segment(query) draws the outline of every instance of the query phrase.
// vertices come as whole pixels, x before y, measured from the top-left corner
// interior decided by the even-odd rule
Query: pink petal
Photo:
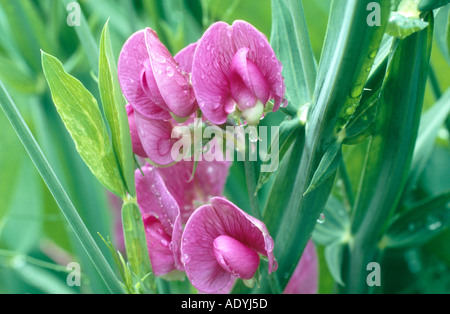
[[[174,257],[173,253],[169,248],[171,240],[171,237],[169,236],[159,220],[152,216],[149,216],[144,222],[145,229],[148,248],[153,271],[156,276],[163,276],[168,274],[176,269]]]
[[[162,178],[154,167],[147,164],[140,169],[136,170],[135,176],[137,196],[137,201],[143,216],[145,218],[152,216],[156,217],[161,223],[167,234],[172,235],[175,222],[179,214],[179,208],[177,203],[165,186],[164,180]]]
[[[223,198],[214,198],[211,205],[206,205],[201,207],[195,211],[187,222],[183,236],[181,251],[184,262],[186,273],[189,279],[194,286],[201,291],[208,293],[221,291],[236,277],[229,271],[225,270],[217,260],[214,251],[214,241],[219,237],[224,235],[232,238],[248,248],[258,253],[268,256],[269,260],[269,272],[275,270],[273,252],[273,240],[268,234],[267,230],[263,223],[247,214],[238,208],[234,204]],[[228,252],[226,257],[230,258]]]
[[[213,162],[202,161],[198,162],[197,168],[193,180],[189,181],[191,177],[194,165],[194,161],[181,161],[174,166],[167,168],[159,168],[158,171],[165,182],[167,188],[180,206],[181,216],[181,221],[184,225],[192,213],[200,205],[208,203],[211,198],[222,194],[228,175],[230,163],[225,161],[211,161]]]
[[[145,40],[146,44],[152,71],[159,91],[166,104],[174,114],[180,117],[187,117],[193,114],[197,109],[196,101],[192,86],[189,82],[189,78],[187,74],[183,73],[179,66],[165,46],[161,43],[155,32],[149,28],[147,28],[145,34]]]
[[[174,139],[172,139],[172,123],[169,121],[148,119],[136,112],[135,114],[135,118],[139,136],[143,147],[149,159],[153,162],[159,165],[168,165],[174,162],[171,151],[174,144]]]
[[[148,96],[142,87],[141,81],[144,69],[144,62],[149,59],[147,48],[145,42],[145,31],[142,30],[132,35],[127,41],[123,47],[119,57],[118,70],[119,81],[123,92],[126,98],[136,111],[147,118],[158,119],[170,119],[170,113],[160,107],[150,98]]]
[[[137,155],[144,158],[147,158],[147,154],[146,154],[141,142],[136,125],[135,120],[134,110],[132,106],[128,104],[126,107],[127,112],[130,131],[132,144],[133,152]]]
[[[250,24],[244,21],[235,21],[233,24],[233,38],[237,50],[244,47],[249,48],[248,57],[257,67],[265,79],[269,88],[271,93],[270,98],[275,100],[274,112],[276,111],[285,99],[285,83],[281,73],[283,68],[275,53],[269,43],[266,36]],[[264,103],[263,99],[260,100]]]
[[[244,84],[251,91],[263,102],[267,99],[275,99],[274,111],[276,111],[284,101],[285,89],[284,79],[281,74],[282,66],[278,60],[266,37],[249,23],[242,21],[237,21],[231,26],[223,22],[216,22],[207,30],[198,45],[194,58],[192,80],[199,105],[206,117],[215,124],[225,124],[229,112],[225,111],[225,105],[229,100],[231,93],[230,80],[235,82],[236,76],[230,74],[234,56],[243,48],[248,49],[247,59],[250,61],[247,66],[242,67],[251,75],[257,74],[253,80],[247,75]],[[243,79],[244,75],[238,75]],[[234,101],[241,101],[239,98]],[[243,56],[238,56],[239,60]],[[246,105],[244,101],[241,105]],[[234,71],[235,74],[240,72]]]
[[[258,67],[250,60],[248,60],[248,56],[249,48],[241,48],[235,55],[232,62],[230,79],[231,83],[231,92],[233,97],[236,101],[241,111],[254,106],[258,98],[264,105],[268,102],[270,97],[270,90],[264,77]]]
[[[309,241],[297,266],[294,272],[285,289],[284,294],[316,294],[318,290],[318,260],[316,250],[314,245],[312,241]]]
[[[194,57],[193,66],[192,81],[199,106],[203,113],[210,121],[216,124],[222,124],[226,122],[228,115],[224,107],[230,96],[230,88],[229,77],[231,61],[236,51],[231,36],[231,27],[227,24],[223,22],[217,22],[210,27],[205,33],[199,43]]]
[[[181,70],[187,73],[192,73],[192,66],[195,52],[198,45],[198,43],[194,43],[189,45],[180,51],[174,58],[180,67]]]
[[[259,265],[260,259],[258,254],[235,239],[226,235],[218,236],[213,242],[214,252],[216,259],[223,269],[237,277],[243,279],[251,279],[256,272]]]

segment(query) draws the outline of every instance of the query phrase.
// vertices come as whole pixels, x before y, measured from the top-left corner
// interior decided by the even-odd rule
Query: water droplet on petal
[[[166,69],[166,72],[169,77],[173,77],[175,73],[174,69],[170,66],[169,65]]]

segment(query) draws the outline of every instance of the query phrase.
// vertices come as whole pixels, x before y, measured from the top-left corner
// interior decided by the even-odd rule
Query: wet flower
[[[273,255],[273,240],[268,233],[267,229],[262,222],[252,217],[224,198],[217,197],[211,200],[211,204],[200,207],[189,218],[182,236],[181,254],[187,276],[193,285],[200,291],[208,293],[217,293],[230,286],[230,282],[238,278],[246,280],[253,277],[259,265],[260,255],[267,256],[269,263],[269,273],[276,270],[277,265]]]
[[[284,79],[281,74],[282,66],[278,60],[266,37],[249,23],[242,21],[237,21],[231,26],[223,22],[217,22],[208,29],[200,40],[195,53],[192,69],[192,81],[199,106],[205,116],[212,122],[219,125],[226,122],[230,114],[241,113],[250,125],[257,125],[264,114],[265,108],[270,99],[274,99],[273,111],[277,111],[282,104],[286,104]]]
[[[183,71],[167,49],[161,42],[155,32],[150,27],[143,30],[139,31],[130,37],[124,45],[120,54],[118,66],[118,74],[121,87],[126,98],[136,111],[142,116],[148,119],[169,120],[174,115],[178,117],[188,117],[194,113],[197,109],[197,105],[188,73]],[[185,60],[181,58],[178,60]]]
[[[183,225],[196,207],[208,202],[211,197],[221,195],[226,181],[230,164],[226,162],[199,162],[193,178],[189,181],[193,168],[193,162],[182,161],[171,167],[165,168],[156,168],[148,164],[141,168],[144,175],[138,169],[135,174],[138,203],[143,217],[150,257],[155,275],[171,279],[185,269],[180,256],[181,237],[183,230]]]

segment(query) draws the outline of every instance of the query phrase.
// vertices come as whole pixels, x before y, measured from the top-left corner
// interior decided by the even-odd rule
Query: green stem
[[[11,98],[2,83],[0,81],[0,105],[32,160],[43,179],[61,210],[64,216],[99,273],[111,293],[124,293],[121,285],[113,271],[98,247],[85,225],[78,213],[45,157],[42,151]]]
[[[345,162],[342,160],[339,170],[339,175],[343,182],[344,188],[344,192],[347,200],[349,204],[350,208],[353,208],[355,200],[355,199],[351,182],[347,169]]]
[[[249,199],[251,206],[252,215],[256,218],[260,220],[262,219],[259,202],[257,195],[255,195],[256,191],[256,178],[255,171],[256,171],[255,167],[257,163],[256,162],[252,162],[247,160],[249,158],[245,158],[244,164],[245,170],[247,187]]]

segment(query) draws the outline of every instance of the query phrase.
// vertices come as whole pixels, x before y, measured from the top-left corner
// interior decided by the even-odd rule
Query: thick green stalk
[[[122,287],[116,276],[95,242],[68,196],[48,162],[39,146],[6,90],[0,81],[0,104],[8,119],[12,125],[43,179],[56,201],[67,221],[107,286],[111,293],[123,293]]]
[[[390,61],[386,78],[380,98],[380,103],[375,124],[374,134],[369,147],[369,151],[362,180],[355,205],[352,223],[352,232],[354,238],[350,245],[350,261],[348,265],[348,279],[346,283],[346,290],[350,293],[368,293],[368,286],[366,282],[367,273],[366,268],[369,263],[379,261],[379,252],[377,246],[393,212],[397,206],[408,175],[418,131],[429,64],[433,31],[433,21],[429,21],[431,26],[424,30],[396,43],[395,51]]]
[[[282,226],[275,236],[275,255],[279,260],[279,268],[277,272],[282,288],[286,285],[296,265],[293,261],[298,261],[303,250],[306,245],[329,196],[336,172],[330,173],[327,179],[311,193],[304,195],[319,165],[327,150],[338,141],[340,127],[346,123],[360,97],[369,74],[366,70],[371,67],[381,42],[389,13],[389,1],[378,1],[382,10],[382,27],[370,27],[367,23],[367,5],[366,1],[335,0],[332,5],[330,22],[324,50],[319,68],[314,104],[308,117],[305,146],[302,159],[296,175],[294,186],[294,191],[283,217]]]

